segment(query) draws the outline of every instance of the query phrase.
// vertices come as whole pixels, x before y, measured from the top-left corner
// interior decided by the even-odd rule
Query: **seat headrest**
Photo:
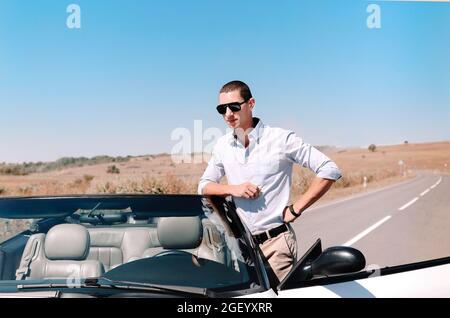
[[[159,219],[157,229],[158,238],[162,247],[165,249],[193,249],[199,246],[202,240],[203,232],[202,224],[199,217],[193,216],[195,217],[163,217]]]
[[[90,238],[89,234],[86,228],[77,224],[60,224],[51,228],[47,234],[45,240],[44,249],[46,257],[51,260],[85,260],[89,252]]]

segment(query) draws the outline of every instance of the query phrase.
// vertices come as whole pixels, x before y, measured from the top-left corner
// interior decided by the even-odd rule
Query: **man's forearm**
[[[334,182],[334,180],[330,180],[317,177],[315,177],[307,191],[303,194],[299,200],[294,203],[294,210],[300,213],[307,209],[310,206],[325,194],[330,188]]]
[[[231,185],[221,184],[213,182],[210,182],[204,186],[202,193],[203,195],[207,195],[226,196],[232,195],[231,192]]]

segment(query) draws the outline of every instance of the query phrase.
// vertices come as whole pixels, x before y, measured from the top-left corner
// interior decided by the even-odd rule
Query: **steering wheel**
[[[192,258],[192,262],[195,266],[200,267],[204,265],[206,260],[198,258],[197,256],[188,252],[181,250],[165,250],[163,251],[162,251],[153,256],[154,257],[158,257],[170,255],[186,255],[191,257]]]
[[[163,250],[152,257],[157,257],[171,255],[190,255],[188,256],[194,255],[190,253],[182,250]]]

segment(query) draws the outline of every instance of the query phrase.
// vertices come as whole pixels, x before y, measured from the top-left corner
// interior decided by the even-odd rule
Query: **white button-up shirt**
[[[292,181],[292,174],[293,164],[297,163],[311,170],[320,178],[335,180],[340,178],[341,174],[336,164],[321,152],[305,142],[298,136],[294,132],[265,125],[259,120],[258,124],[249,134],[249,144],[247,148],[231,132],[219,138],[213,150],[211,158],[198,186],[198,193],[202,194],[204,187],[210,182],[219,183],[221,178],[226,175],[229,185],[235,185],[250,182],[260,187],[261,193],[257,199],[233,198],[237,208],[237,213],[254,235],[283,224],[282,212],[288,203]]]

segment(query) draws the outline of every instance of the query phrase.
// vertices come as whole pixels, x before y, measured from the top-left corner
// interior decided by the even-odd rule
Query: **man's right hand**
[[[261,189],[257,186],[249,182],[245,182],[245,183],[238,185],[232,185],[231,188],[231,195],[235,197],[237,197],[249,199],[255,199],[260,195],[261,191]]]

